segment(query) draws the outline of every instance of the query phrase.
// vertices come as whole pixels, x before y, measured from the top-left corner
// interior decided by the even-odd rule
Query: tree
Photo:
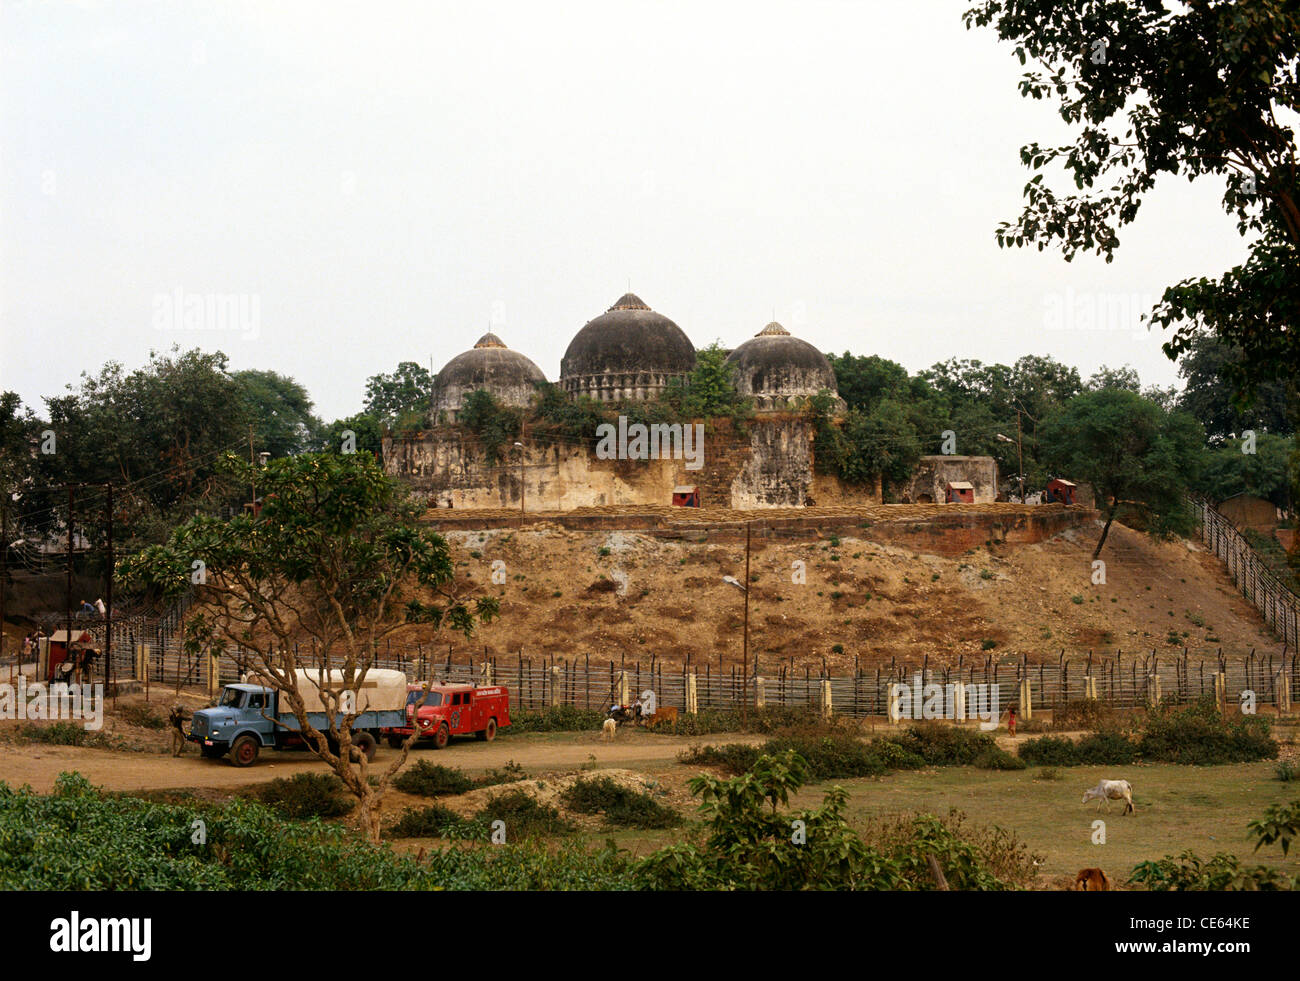
[[[308,448],[313,430],[312,401],[304,387],[293,379],[268,370],[242,370],[231,376],[242,393],[242,416],[253,427],[255,448],[277,457],[303,452]]]
[[[1121,388],[1105,388],[1076,396],[1065,407],[1047,419],[1041,429],[1041,440],[1049,462],[1072,479],[1091,483],[1106,520],[1092,558],[1099,556],[1111,525],[1122,506],[1141,510],[1151,533],[1157,537],[1173,532],[1188,533],[1192,523],[1182,497],[1196,479],[1204,437],[1202,428],[1189,415],[1168,412],[1134,392]]]
[[[1234,385],[1246,392],[1260,382],[1286,377],[1300,361],[1300,170],[1289,114],[1300,108],[1300,8],[1291,0],[1190,1],[1176,6],[1149,0],[985,0],[965,13],[966,26],[993,27],[1001,40],[1013,41],[1020,62],[1035,61],[1018,86],[1024,98],[1059,100],[1059,116],[1077,131],[1073,144],[1045,148],[1035,142],[1021,148],[1021,163],[1037,173],[1024,187],[1025,206],[1016,224],[1003,223],[996,232],[999,246],[1059,246],[1067,261],[1083,250],[1111,259],[1119,244],[1118,230],[1135,220],[1144,196],[1162,175],[1224,179],[1223,209],[1236,217],[1240,234],[1253,236],[1247,260],[1216,279],[1190,278],[1167,288],[1151,317],[1165,328],[1177,327],[1163,348],[1171,359],[1189,350],[1202,328],[1241,351],[1241,359],[1225,366]],[[1058,195],[1045,180],[1044,168],[1060,164],[1078,191]]]
[[[421,510],[369,455],[310,454],[276,459],[255,473],[265,501],[258,515],[243,514],[227,522],[199,515],[174,531],[166,544],[149,547],[118,565],[127,586],[156,587],[173,594],[187,589],[196,561],[207,579],[199,588],[200,611],[187,622],[187,640],[192,647],[237,645],[247,654],[251,674],[279,692],[293,711],[312,751],[329,765],[359,802],[362,821],[373,841],[379,842],[381,801],[416,736],[408,737],[400,757],[372,784],[364,753],[353,762],[351,730],[359,705],[345,712],[344,691],[359,691],[383,643],[418,623],[445,626],[469,636],[477,622],[497,615],[498,601],[489,597],[470,603],[458,595],[449,547],[442,537],[415,525]],[[300,666],[341,671],[339,684],[323,683],[320,695],[329,712],[328,733],[319,732],[309,721],[295,675]],[[253,468],[230,455],[224,463],[245,483]]]
[[[1241,362],[1241,350],[1223,343],[1210,333],[1202,331],[1194,335],[1179,362],[1179,376],[1186,380],[1186,386],[1178,401],[1178,407],[1198,419],[1204,427],[1211,442],[1237,437],[1247,429],[1286,436],[1296,428],[1290,414],[1297,408],[1295,396],[1288,393],[1288,385],[1281,382],[1262,382],[1257,387],[1252,405],[1244,405],[1227,381],[1227,365]]]
[[[735,418],[745,417],[749,408],[749,402],[741,397],[735,386],[735,368],[726,362],[727,353],[716,340],[708,346],[697,351],[695,366],[684,387],[672,384],[664,393],[663,400],[677,417],[708,418],[727,416]]]
[[[1243,445],[1229,442],[1209,451],[1196,488],[1212,501],[1218,502],[1238,494],[1246,493],[1267,499],[1279,508],[1290,510],[1292,506],[1291,478],[1290,469],[1295,447],[1294,438],[1261,433],[1254,440],[1253,452],[1243,452]]]
[[[401,362],[394,373],[374,375],[367,380],[364,411],[394,429],[422,429],[431,409],[434,378],[427,369],[414,362]]]
[[[312,443],[313,451],[342,454],[366,452],[378,460],[382,460],[382,443],[384,435],[382,423],[369,413],[359,413],[345,419],[337,420],[327,426],[320,427]]]

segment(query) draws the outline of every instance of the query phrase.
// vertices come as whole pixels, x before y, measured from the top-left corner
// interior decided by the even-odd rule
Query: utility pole
[[[746,717],[748,698],[747,692],[748,680],[748,637],[750,578],[751,530],[752,522],[746,521],[746,542],[745,565],[744,598],[743,653],[742,680],[742,723]]]
[[[4,627],[6,612],[6,593],[8,537],[7,524],[8,491],[0,486],[0,661],[3,660],[5,644]],[[10,681],[12,686],[14,671],[12,667]]]
[[[115,573],[113,538],[113,486],[110,482],[105,484],[107,495],[107,545],[108,559],[106,597],[105,628],[105,663],[104,672],[105,688],[113,691],[113,704],[116,709],[116,690],[112,688],[112,631],[113,585]]]
[[[254,454],[254,443],[253,428],[251,423],[248,428],[249,438],[250,468],[251,492],[252,496],[250,505],[251,511],[250,516],[255,518],[257,513],[256,496],[256,470]]]
[[[71,656],[72,634],[72,620],[73,536],[74,497],[75,485],[69,484],[67,488],[68,494],[67,553],[66,588],[66,608],[65,659]],[[79,684],[80,677],[73,679]]]
[[[1025,496],[1022,445],[1021,410],[1017,408],[1017,436],[1018,458],[1018,470],[1019,478],[1021,503],[1024,504]]]

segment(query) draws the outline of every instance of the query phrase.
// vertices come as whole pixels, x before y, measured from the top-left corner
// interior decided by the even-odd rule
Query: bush
[[[91,734],[80,724],[71,722],[54,722],[43,725],[27,722],[17,726],[16,734],[20,741],[43,743],[53,745],[83,746]]]
[[[398,818],[385,830],[389,836],[405,838],[414,837],[436,837],[440,838],[453,837],[467,823],[461,816],[442,805],[435,804],[422,808],[406,808]]]
[[[1143,759],[1148,761],[1198,765],[1210,765],[1256,761],[1277,758],[1278,744],[1270,737],[1269,721],[1257,716],[1248,716],[1229,722],[1219,716],[1212,696],[1180,708],[1155,707],[1148,711],[1138,749]]]
[[[1059,781],[1064,779],[1064,775],[1056,767],[1049,767],[1040,770],[1038,774],[1034,777],[1035,780],[1050,781]]]
[[[1138,747],[1126,735],[1114,730],[1105,730],[1085,736],[1075,746],[1075,758],[1079,764],[1104,765],[1126,765],[1135,762],[1138,756]]]
[[[831,779],[875,776],[887,773],[889,768],[871,746],[853,735],[841,734],[817,736],[793,732],[773,738],[765,743],[759,753],[776,757],[792,750],[806,761],[810,779],[818,782]]]
[[[990,734],[945,724],[937,721],[923,721],[912,725],[902,734],[883,737],[885,741],[895,742],[904,749],[922,758],[927,765],[942,766],[977,765],[976,761],[998,747]]]
[[[1026,762],[996,746],[983,751],[975,758],[973,765],[982,769],[1007,771],[1018,770],[1023,770],[1027,768]]]
[[[534,797],[520,788],[493,796],[475,817],[479,822],[490,826],[495,820],[504,822],[507,840],[517,842],[541,836],[567,834],[574,830],[573,825],[564,819],[554,807],[540,804]]]
[[[672,828],[682,822],[677,812],[662,805],[647,793],[624,787],[607,777],[577,780],[564,794],[565,805],[571,810],[585,814],[593,814],[603,812],[607,823],[615,826],[642,829]]]
[[[1057,729],[1097,729],[1109,723],[1113,717],[1113,712],[1098,699],[1078,699],[1068,701],[1053,709],[1053,727]]]
[[[793,706],[772,705],[759,708],[749,708],[743,715],[738,709],[707,708],[694,715],[680,714],[676,731],[680,735],[704,735],[745,732],[769,734],[792,729],[821,732],[847,731],[853,724],[839,716],[825,721],[815,709]]]
[[[1275,778],[1280,781],[1287,782],[1300,779],[1300,767],[1292,760],[1282,760],[1277,763],[1275,769]]]
[[[400,774],[393,781],[394,787],[402,792],[419,796],[434,797],[461,794],[469,791],[475,786],[474,782],[458,768],[452,768],[422,760]]]
[[[1029,765],[1057,767],[1076,765],[1078,761],[1074,743],[1066,737],[1045,736],[1027,741],[1019,747],[1018,756]]]
[[[516,782],[526,780],[528,776],[523,766],[510,759],[502,768],[493,768],[474,781],[475,786],[484,787]]]
[[[257,799],[270,806],[285,816],[296,820],[339,817],[347,814],[355,807],[355,800],[341,796],[344,786],[341,780],[333,774],[313,773],[300,773],[288,778],[277,778],[255,790]]]
[[[761,754],[757,747],[746,744],[725,744],[720,746],[706,745],[692,747],[682,751],[678,757],[681,762],[690,765],[717,767],[728,773],[739,775],[751,769]]]
[[[567,732],[588,730],[599,731],[605,718],[605,711],[596,709],[584,709],[569,705],[560,705],[542,710],[522,710],[511,714],[511,727],[500,730],[500,735],[525,732],[552,732],[563,731]]]

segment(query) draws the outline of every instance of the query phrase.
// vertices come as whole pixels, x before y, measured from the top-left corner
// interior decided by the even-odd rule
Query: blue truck
[[[288,749],[308,746],[297,717],[278,690],[250,682],[226,684],[215,706],[195,711],[187,740],[197,743],[204,758],[219,758],[229,754],[231,763],[239,768],[254,765],[262,749]],[[356,715],[351,725],[353,748],[373,760],[382,730],[406,725],[407,684],[404,672],[371,668],[357,690],[350,692]],[[300,669],[297,673],[297,689],[305,704],[308,723],[328,737],[331,750],[337,752],[339,747],[329,734],[329,715],[320,697],[320,687],[342,688],[342,675],[337,669],[329,672]],[[335,716],[336,726],[342,727],[343,713]]]

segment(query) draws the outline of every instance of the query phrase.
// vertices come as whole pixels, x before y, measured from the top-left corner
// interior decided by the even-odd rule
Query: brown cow
[[[652,715],[648,719],[647,726],[652,729],[663,723],[670,723],[675,728],[678,718],[678,708],[666,706],[660,708]]]
[[[1098,868],[1088,868],[1079,871],[1075,881],[1074,889],[1084,891],[1110,891],[1109,881],[1102,870]]]

